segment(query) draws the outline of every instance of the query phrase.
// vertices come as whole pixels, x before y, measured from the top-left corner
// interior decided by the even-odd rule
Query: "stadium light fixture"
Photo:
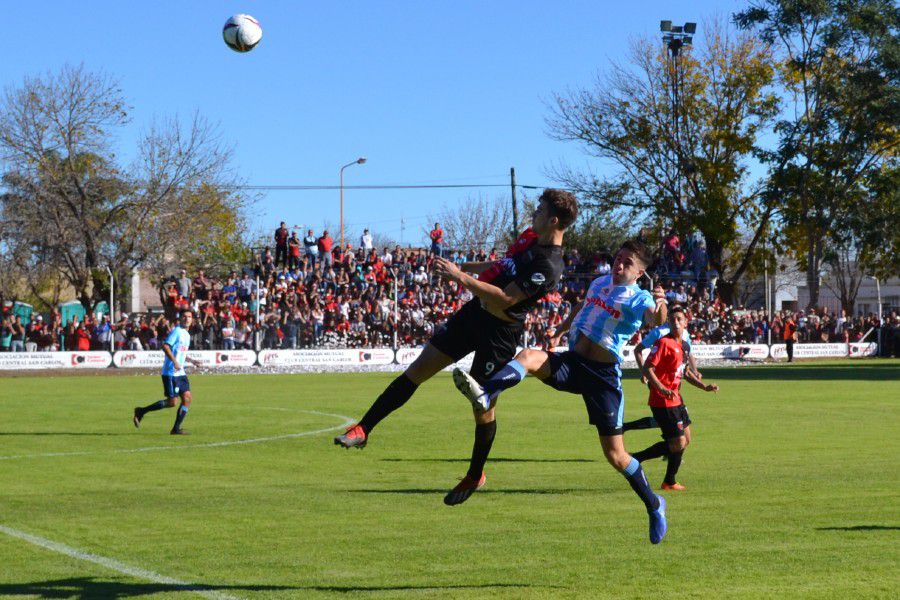
[[[345,169],[356,164],[364,164],[368,161],[366,157],[359,157],[359,158],[341,167],[340,172],[340,246],[343,252],[345,248],[344,226],[343,193],[344,188],[343,181],[343,173]]]
[[[683,29],[684,33],[689,34],[694,34],[696,31],[696,23],[691,22],[687,22],[683,27]]]
[[[665,32],[670,32],[672,28],[672,21],[670,20],[662,20],[660,23],[660,31]]]

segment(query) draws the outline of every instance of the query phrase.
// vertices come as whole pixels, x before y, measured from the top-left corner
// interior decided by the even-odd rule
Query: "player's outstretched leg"
[[[475,410],[487,411],[502,391],[513,387],[522,381],[526,375],[531,374],[543,379],[549,376],[549,356],[545,351],[526,349],[516,355],[515,359],[506,364],[489,379],[482,384],[477,381],[469,374],[459,369],[454,369],[453,374],[454,383],[459,391],[471,402]]]
[[[632,453],[632,456],[637,460],[642,463],[652,459],[658,458],[667,455],[669,452],[669,445],[665,442],[659,442],[639,452]]]
[[[656,428],[658,425],[654,417],[650,416],[627,422],[622,425],[623,432],[631,430],[638,430]]]
[[[143,407],[135,407],[133,414],[133,423],[136,428],[139,427],[142,420],[146,413],[155,411],[174,406],[174,399],[171,400],[167,399],[163,399]]]
[[[382,420],[405,404],[412,396],[419,386],[445,367],[452,363],[453,359],[428,343],[422,353],[405,372],[396,378],[379,396],[363,417],[359,423],[348,428],[345,433],[334,438],[334,444],[347,448],[355,447],[361,450],[367,443],[369,434]]]

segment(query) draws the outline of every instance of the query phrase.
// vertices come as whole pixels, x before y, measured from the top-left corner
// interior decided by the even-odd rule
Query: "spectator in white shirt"
[[[364,229],[363,234],[360,239],[360,246],[362,247],[366,254],[373,249],[373,239],[368,229]]]

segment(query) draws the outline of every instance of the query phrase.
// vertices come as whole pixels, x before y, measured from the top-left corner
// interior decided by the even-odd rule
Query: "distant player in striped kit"
[[[650,519],[650,541],[655,544],[662,540],[667,530],[665,500],[653,492],[638,461],[625,450],[622,432],[624,405],[619,364],[622,360],[622,347],[644,323],[656,326],[665,321],[667,311],[662,287],[656,287],[652,293],[641,289],[636,282],[644,273],[652,258],[646,246],[638,241],[628,241],[618,250],[610,274],[595,279],[591,284],[585,299],[555,331],[550,347],[557,345],[562,334],[571,329],[569,351],[560,354],[528,349],[522,351],[487,381],[482,384],[459,369],[454,370],[454,384],[474,405],[484,410],[492,409],[500,392],[519,383],[526,374],[532,374],[554,389],[582,395],[589,415],[589,422],[597,428],[605,457],[612,466],[624,475],[633,489],[645,504]]]
[[[139,427],[142,420],[146,413],[176,406],[176,402],[180,397],[181,403],[177,411],[174,425],[170,433],[174,435],[183,435],[187,433],[183,430],[181,426],[186,416],[192,400],[189,381],[184,368],[185,361],[200,366],[197,362],[186,356],[190,343],[189,329],[193,321],[193,314],[189,309],[181,312],[180,322],[168,335],[162,348],[165,358],[162,370],[162,376],[165,398],[144,407],[135,407],[133,417],[134,426]]]

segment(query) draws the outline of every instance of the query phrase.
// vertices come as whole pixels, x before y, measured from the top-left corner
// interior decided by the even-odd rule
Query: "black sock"
[[[680,451],[676,453],[669,453],[666,474],[664,482],[668,484],[672,484],[676,483],[676,475],[682,461],[683,451]]]
[[[665,442],[658,442],[652,446],[638,452],[633,453],[632,456],[640,462],[660,457],[666,455],[668,452],[668,444]]]
[[[181,405],[178,410],[176,415],[176,419],[173,428],[174,432],[180,430],[183,421],[186,416],[188,411],[188,407],[184,405]]]
[[[496,420],[485,424],[476,424],[474,441],[468,476],[479,482],[496,434]]]
[[[622,427],[623,431],[646,429],[657,427],[657,423],[654,417],[651,416],[624,423]]]
[[[652,511],[658,509],[660,505],[659,499],[650,486],[643,471],[638,460],[632,458],[631,462],[622,473],[628,481],[632,488],[644,503],[648,511]]]
[[[359,424],[368,434],[377,424],[391,413],[404,405],[417,389],[418,385],[413,382],[404,373],[399,376],[383,391],[360,421]]]
[[[139,412],[141,414],[145,414],[145,413],[163,409],[167,407],[167,400],[163,399],[153,403],[140,409]]]

